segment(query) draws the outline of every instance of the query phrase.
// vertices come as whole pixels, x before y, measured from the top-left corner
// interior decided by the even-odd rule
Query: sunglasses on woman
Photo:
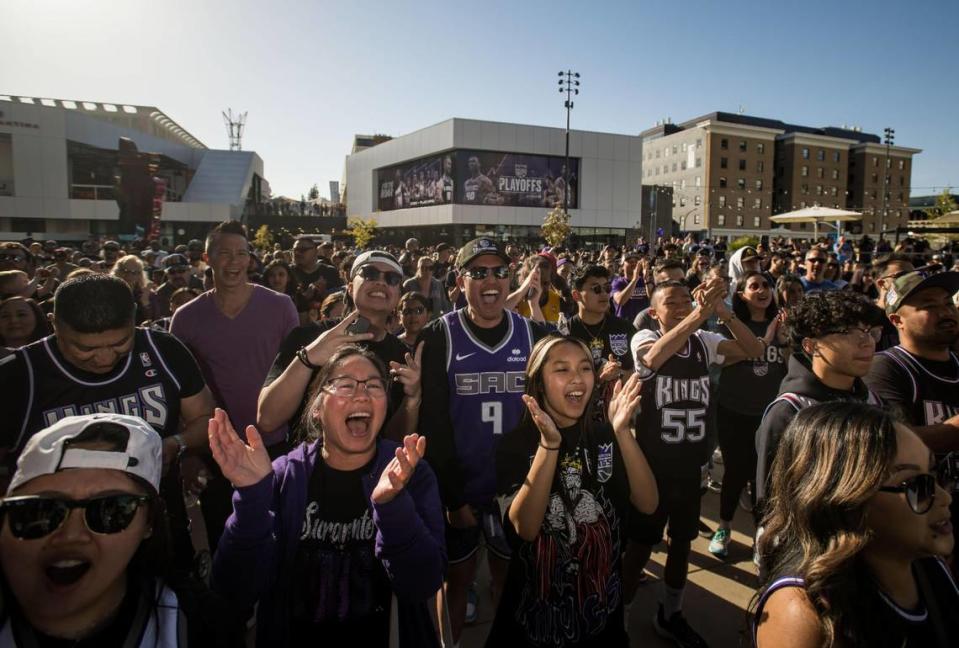
[[[905,493],[907,502],[914,513],[921,515],[927,513],[931,508],[935,500],[936,484],[951,494],[956,484],[956,476],[941,463],[934,474],[924,473],[916,475],[902,482],[896,486],[881,486],[878,491],[893,493]]]
[[[371,265],[361,267],[358,273],[365,281],[376,281],[382,279],[387,285],[395,287],[399,285],[403,279],[402,275],[394,271],[382,271]]]
[[[462,271],[463,275],[471,279],[478,280],[483,280],[492,272],[494,277],[498,279],[505,279],[509,277],[509,266],[501,265],[492,268],[483,266],[468,268]]]
[[[153,497],[145,495],[123,494],[115,494],[79,500],[45,496],[22,496],[6,498],[0,504],[0,514],[8,521],[11,534],[17,539],[30,540],[43,538],[57,530],[64,522],[72,509],[83,509],[85,523],[89,531],[97,534],[106,535],[119,533],[127,529],[133,520],[139,507],[152,501]]]

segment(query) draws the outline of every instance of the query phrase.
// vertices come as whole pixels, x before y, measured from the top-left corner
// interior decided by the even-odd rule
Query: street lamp
[[[565,139],[565,164],[563,176],[564,182],[563,208],[564,214],[568,214],[569,190],[569,172],[570,168],[569,157],[570,119],[570,114],[574,104],[572,97],[579,94],[580,77],[580,73],[568,70],[558,72],[559,93],[566,93],[565,107],[567,113]]]
[[[884,230],[884,221],[887,213],[888,197],[888,187],[890,171],[889,157],[891,144],[893,146],[895,130],[887,126],[884,130],[885,160],[883,190],[883,206],[880,218],[879,237],[882,238]]]

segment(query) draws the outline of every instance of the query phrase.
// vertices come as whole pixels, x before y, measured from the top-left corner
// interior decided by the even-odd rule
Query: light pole
[[[569,149],[570,127],[570,115],[574,105],[572,97],[579,94],[580,77],[579,73],[568,70],[558,72],[559,93],[566,93],[565,107],[567,113],[566,117],[565,148],[564,185],[563,206],[564,214],[568,214],[569,192]]]
[[[884,230],[884,223],[887,212],[888,198],[888,189],[890,170],[889,158],[890,152],[890,148],[894,141],[895,130],[887,126],[884,130],[885,155],[884,170],[883,195],[883,206],[880,218],[879,237],[882,238]]]

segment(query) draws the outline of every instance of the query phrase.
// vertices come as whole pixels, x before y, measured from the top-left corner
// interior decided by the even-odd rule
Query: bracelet
[[[543,444],[542,440],[539,441],[539,446],[544,449],[548,451],[557,451],[561,448],[561,444],[556,446],[557,447],[550,447]]]
[[[735,320],[738,319],[735,313],[731,313],[729,317],[725,319],[719,319],[718,317],[717,322],[721,325],[725,325],[730,322]]]
[[[297,350],[295,355],[298,360],[307,368],[311,370],[315,370],[320,369],[320,366],[314,364],[309,360],[307,352],[305,346]]]

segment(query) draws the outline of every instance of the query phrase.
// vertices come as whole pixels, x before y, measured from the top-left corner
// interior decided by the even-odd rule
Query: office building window
[[[891,159],[887,157],[886,160],[886,168],[890,170],[892,161]]]
[[[759,227],[761,223],[761,219],[758,215],[753,218],[753,226],[758,228]]]
[[[873,173],[872,175],[871,173],[871,182],[873,183],[877,183],[878,181],[878,175],[877,173]]]
[[[683,179],[680,180],[680,187],[683,189],[685,189],[686,185],[686,181],[684,177]]]
[[[831,189],[831,195],[833,196],[837,196],[838,194],[838,189],[836,186],[832,186]]]
[[[687,143],[683,142],[681,146],[681,149],[684,154],[687,151],[688,145]]]
[[[816,194],[821,196],[822,194],[823,196],[823,189],[821,185],[817,185],[816,188]]]
[[[740,140],[739,145],[739,149],[742,153],[747,151],[747,144],[746,140]]]
[[[697,139],[696,140],[696,148],[698,149],[702,147],[702,140],[703,139],[699,138]]]
[[[839,176],[839,172],[838,169],[833,169],[832,172],[832,179],[834,180],[838,180]]]
[[[694,216],[694,224],[700,224],[700,215],[699,213],[695,213]]]
[[[808,166],[803,165],[800,170],[800,174],[803,178],[808,176]]]
[[[702,201],[702,197],[700,195],[696,195],[694,198],[694,205],[699,206],[700,206]]]
[[[761,209],[762,207],[762,199],[760,198],[756,198],[755,200],[754,198],[753,208],[756,209]]]
[[[736,225],[741,227],[743,224],[743,220],[744,222],[743,216],[739,213],[736,217]]]
[[[746,182],[744,178],[738,178],[737,181],[737,188],[743,191],[746,187]]]
[[[841,153],[838,151],[834,151],[833,154],[833,161],[837,163],[839,163],[841,158]]]
[[[763,182],[760,178],[755,181],[755,187],[757,191],[761,191],[763,188]]]
[[[661,154],[659,149],[656,149],[655,152],[655,156],[656,158],[660,158]]]
[[[800,207],[801,209],[806,207],[806,203],[805,201],[801,201],[800,203]]]
[[[687,168],[687,162],[685,159],[681,161],[680,167],[682,170],[686,170]]]
[[[695,186],[697,187],[701,187],[701,183],[702,177],[697,175],[695,178]]]
[[[728,167],[728,159],[725,157],[721,157],[720,160],[720,168],[724,169]]]
[[[758,143],[756,147],[757,153],[759,154],[763,154],[764,152],[764,143]]]
[[[736,202],[736,207],[740,209],[744,208],[744,198],[742,197],[737,197]]]
[[[675,163],[672,163],[672,171],[675,172],[677,171],[677,163],[673,162]]]
[[[818,167],[817,170],[817,177],[821,179],[824,178],[824,170],[822,167]]]
[[[719,180],[719,187],[722,188],[726,188],[727,186],[727,181],[726,177],[720,177]]]
[[[668,157],[669,155],[669,148],[667,145],[663,150],[663,155],[664,157]]]
[[[738,163],[739,169],[745,171],[746,169],[746,160],[744,159],[739,159]]]
[[[879,165],[879,158],[875,156],[872,159],[873,163],[873,167],[878,167]]]
[[[759,173],[763,173],[764,171],[764,161],[760,160],[761,161],[757,161],[757,172]]]
[[[801,153],[802,159],[806,159],[808,160],[810,156],[809,148],[805,147],[801,148]]]
[[[899,170],[904,170],[904,160],[899,160],[898,162],[898,166]]]
[[[720,208],[724,208],[726,205],[726,197],[722,195],[721,194],[718,198],[718,204]]]
[[[697,167],[701,167],[702,165],[702,158],[698,157],[695,160],[695,166]]]
[[[800,188],[800,193],[804,195],[808,194],[809,192],[808,184],[802,184]]]
[[[717,217],[717,224],[721,226],[725,225],[725,215],[723,214],[718,214]]]
[[[672,154],[675,155],[678,153],[677,145],[673,145],[672,148]]]
[[[721,138],[720,143],[720,148],[724,150],[728,149],[728,139],[724,138]]]
[[[817,152],[817,161],[824,161],[825,159],[825,151],[822,149],[818,149]]]
[[[904,184],[904,176],[899,176],[899,182],[900,186],[903,186]]]
[[[680,200],[680,207],[685,207],[686,205],[686,199],[685,197],[681,197]]]

